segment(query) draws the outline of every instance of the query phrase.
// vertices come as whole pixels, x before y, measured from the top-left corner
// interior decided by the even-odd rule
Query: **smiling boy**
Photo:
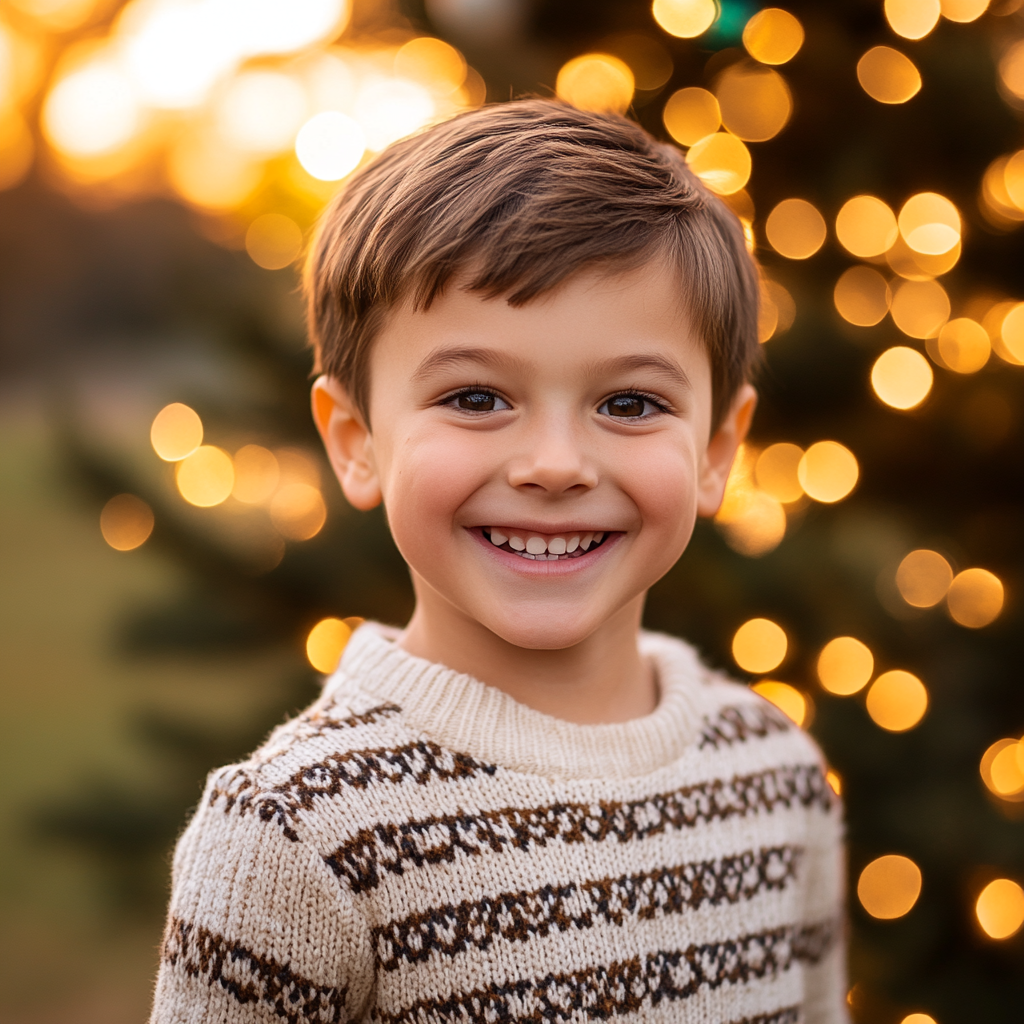
[[[321,699],[244,763],[215,772],[175,856],[174,883],[153,1022],[647,1020],[734,1024],[844,1022],[841,817],[814,743],[754,694],[709,672],[684,642],[640,631],[645,593],[682,555],[698,517],[714,514],[757,399],[747,379],[756,351],[756,273],[737,220],[690,175],[680,155],[626,121],[533,99],[470,112],[392,147],[353,177],[326,213],[307,270],[311,330],[322,374],[313,387],[314,414],[347,501],[361,510],[381,505],[413,580],[417,608],[403,632],[367,625],[356,632]]]

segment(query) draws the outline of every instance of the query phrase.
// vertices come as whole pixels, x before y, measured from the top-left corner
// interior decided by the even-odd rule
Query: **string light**
[[[307,636],[305,645],[307,658],[312,667],[322,674],[332,674],[337,668],[341,655],[351,636],[352,630],[344,620],[332,617],[328,617],[321,620],[312,627]]]
[[[556,94],[565,101],[581,109],[602,112],[624,113],[631,103],[635,88],[635,79],[629,66],[619,58],[608,54],[596,53],[576,57],[566,63],[559,71],[556,82]]]
[[[142,545],[151,535],[154,525],[154,516],[151,508],[146,502],[132,494],[120,494],[110,499],[104,506],[100,516],[100,527],[103,538],[109,546],[119,551],[131,551]]]
[[[183,403],[171,403],[160,410],[151,425],[150,436],[151,443],[158,456],[166,461],[173,462],[179,461],[189,456],[201,445],[204,433],[202,421],[195,411]]]
[[[760,674],[774,670],[783,662],[788,649],[788,640],[785,632],[777,623],[765,618],[754,618],[741,625],[734,635],[732,642],[732,654],[738,666],[749,673]]]
[[[714,192],[725,195],[737,192],[746,185],[750,177],[752,165],[749,151],[743,142],[734,135],[727,132],[717,132],[694,143],[687,153],[686,160],[692,171]]]
[[[978,896],[975,906],[975,911],[978,922],[984,932],[991,938],[997,940],[1004,940],[1016,934],[1024,924],[1024,889],[1016,882],[1010,879],[1000,878],[989,883]]]
[[[960,374],[969,374],[977,372],[985,366],[989,359],[992,349],[988,334],[982,325],[971,319],[964,317],[948,321],[942,328],[937,338],[937,349],[944,366]]]
[[[244,446],[235,453],[233,460],[235,475],[232,496],[237,500],[245,504],[262,504],[270,499],[277,487],[280,479],[280,468],[277,459],[273,453],[260,445],[250,444]]]
[[[878,271],[868,266],[855,266],[846,270],[837,282],[833,293],[834,303],[841,316],[850,323],[860,326],[872,326],[880,322],[888,312],[892,301],[892,293],[888,283]]]
[[[921,721],[928,707],[928,693],[923,683],[911,673],[901,670],[891,670],[879,676],[867,692],[866,705],[869,715],[877,725],[889,732],[904,732],[914,727]]]
[[[729,66],[719,77],[714,90],[721,110],[722,123],[732,133],[744,141],[761,142],[775,137],[788,123],[793,108],[791,92],[782,75],[768,67],[751,66],[742,63]]]
[[[938,604],[946,595],[952,582],[954,574],[947,560],[937,552],[927,549],[917,549],[906,555],[901,561],[896,573],[896,584],[904,600],[913,607],[928,608]]]
[[[790,684],[772,680],[762,680],[752,685],[751,689],[772,703],[798,726],[804,726],[809,721],[810,702],[808,697]]]
[[[257,218],[250,224],[245,237],[246,250],[255,263],[264,269],[273,270],[283,269],[293,263],[301,252],[303,239],[301,229],[291,218],[275,213],[268,213]]]
[[[718,7],[714,0],[653,0],[652,11],[655,20],[666,32],[679,38],[693,38],[702,34],[712,25],[718,16]]]
[[[886,405],[901,410],[909,410],[921,404],[930,392],[935,377],[925,357],[915,350],[901,345],[889,349],[880,355],[873,365],[871,372],[871,383],[876,394]]]
[[[704,138],[718,131],[721,125],[721,114],[718,101],[712,92],[698,87],[689,87],[675,91],[665,105],[663,112],[663,120],[667,130],[675,141],[684,146],[692,146]]]
[[[852,198],[843,205],[836,218],[836,235],[841,244],[854,255],[861,258],[875,257],[885,253],[897,239],[899,231],[896,217],[891,208],[883,201],[871,195],[860,195]]]
[[[951,617],[961,625],[971,628],[981,628],[990,624],[1000,615],[1004,601],[1004,588],[997,576],[987,570],[979,568],[968,568],[954,577],[947,593],[947,604]]]
[[[229,497],[234,485],[234,471],[230,456],[219,447],[208,445],[203,445],[177,463],[175,475],[176,483],[181,496],[189,503],[204,508],[219,505]]]
[[[798,53],[804,42],[805,34],[800,21],[789,12],[778,8],[766,8],[753,15],[744,26],[742,41],[749,54],[763,64],[780,65],[788,62]]]
[[[822,686],[830,693],[841,696],[849,696],[862,690],[871,679],[874,669],[874,659],[870,650],[865,644],[853,637],[843,636],[829,641],[821,651],[817,664],[817,673]]]
[[[798,465],[798,479],[806,494],[814,500],[824,503],[835,503],[851,493],[859,478],[859,469],[855,455],[841,444],[831,441],[821,441],[810,446],[805,452]]]
[[[797,501],[805,495],[798,476],[798,467],[804,453],[800,447],[791,443],[781,442],[769,446],[760,453],[755,463],[754,478],[758,487],[782,503],[791,503]]]
[[[858,879],[857,894],[862,906],[872,917],[885,920],[892,920],[906,915],[916,904],[922,888],[922,877],[920,868],[909,858],[895,853],[876,858],[863,869]]]
[[[899,51],[887,46],[876,46],[867,51],[858,62],[856,70],[858,81],[866,93],[878,102],[893,105],[905,103],[915,96],[923,86],[920,73],[912,61]]]
[[[820,249],[825,240],[827,231],[824,219],[818,210],[810,203],[802,199],[795,198],[782,201],[773,209],[766,222],[765,231],[769,242],[776,251],[787,258],[800,260],[808,258]]]
[[[886,17],[893,31],[899,35],[912,40],[918,40],[930,33],[937,23],[941,14],[941,6],[939,0],[884,0],[884,9]]]
[[[979,767],[980,774],[985,785],[992,793],[1003,799],[1013,800],[1024,795],[1024,742],[1009,738],[1004,738],[990,745],[983,755]]]

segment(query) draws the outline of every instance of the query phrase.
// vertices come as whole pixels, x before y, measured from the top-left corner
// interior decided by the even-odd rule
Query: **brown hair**
[[[715,426],[757,358],[758,276],[737,217],[693,176],[677,148],[656,141],[638,125],[618,116],[581,111],[555,101],[530,98],[469,111],[393,145],[349,180],[324,213],[305,270],[308,326],[318,370],[340,381],[368,424],[369,358],[373,340],[391,308],[410,295],[418,308],[426,308],[456,275],[467,275],[466,287],[492,297],[505,295],[512,305],[523,305],[583,268],[629,269],[661,256],[676,263],[693,325],[705,345],[711,362]]]

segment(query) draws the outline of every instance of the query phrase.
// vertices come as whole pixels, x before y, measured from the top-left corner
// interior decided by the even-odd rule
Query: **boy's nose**
[[[538,488],[554,494],[574,489],[588,490],[597,486],[598,474],[592,460],[586,456],[582,441],[570,427],[529,432],[520,451],[510,460],[508,478],[510,485],[517,488]]]

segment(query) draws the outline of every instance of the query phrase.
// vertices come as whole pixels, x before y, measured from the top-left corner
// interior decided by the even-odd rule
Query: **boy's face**
[[[419,605],[438,615],[474,620],[513,645],[534,649],[561,649],[580,643],[619,613],[639,612],[646,590],[672,567],[690,539],[696,516],[715,513],[733,457],[752,414],[755,397],[748,385],[739,393],[722,425],[710,438],[712,396],[709,360],[684,315],[677,277],[668,267],[655,264],[612,276],[586,272],[521,308],[452,286],[425,312],[398,307],[376,340],[371,360],[370,435],[363,430],[343,392],[331,380],[318,381],[314,409],[347,498],[357,507],[369,508],[383,499],[394,540],[411,569]]]

